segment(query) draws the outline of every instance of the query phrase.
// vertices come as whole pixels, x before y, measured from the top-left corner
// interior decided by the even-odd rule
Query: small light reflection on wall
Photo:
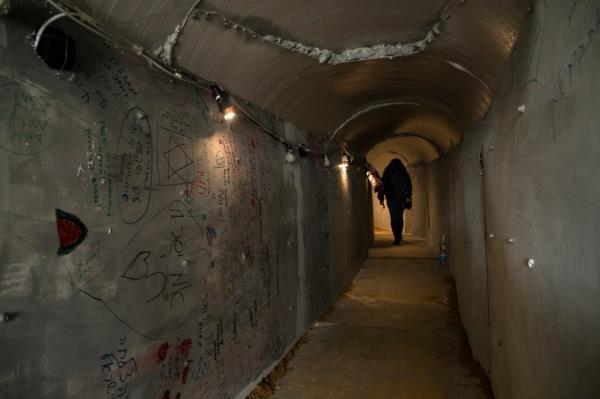
[[[348,157],[345,155],[343,155],[340,163],[338,166],[340,173],[341,187],[343,198],[348,197],[349,184],[348,171],[350,164]]]

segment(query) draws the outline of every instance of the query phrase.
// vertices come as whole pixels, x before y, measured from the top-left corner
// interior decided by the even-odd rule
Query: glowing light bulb
[[[295,162],[296,158],[296,154],[295,156],[294,151],[291,147],[289,147],[286,154],[285,159],[286,162],[291,163]]]
[[[236,116],[235,108],[232,106],[230,106],[226,108],[223,113],[224,114],[224,118],[226,121],[230,121],[234,119]]]
[[[329,168],[331,166],[331,162],[328,157],[327,154],[323,154],[323,163],[324,167]]]
[[[218,106],[220,112],[222,112],[225,120],[230,121],[234,119],[236,115],[236,110],[234,106],[233,106],[229,97],[222,88],[217,85],[212,85],[211,89],[213,93],[213,96]]]
[[[375,176],[371,171],[367,171],[367,176],[370,183],[373,188],[376,188],[377,186],[377,180]]]
[[[347,155],[343,155],[341,161],[342,162],[338,165],[339,167],[342,171],[346,172],[349,166],[349,162],[350,163]]]

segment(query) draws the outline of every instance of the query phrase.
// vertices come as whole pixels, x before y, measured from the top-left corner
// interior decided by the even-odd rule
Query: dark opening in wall
[[[37,54],[45,63],[49,67],[55,70],[70,70],[74,66],[76,58],[76,46],[74,40],[61,30],[53,27],[47,27],[42,34],[38,45],[35,50]]]

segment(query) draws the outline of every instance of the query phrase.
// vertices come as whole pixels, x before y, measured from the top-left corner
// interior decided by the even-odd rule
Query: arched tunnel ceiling
[[[380,174],[392,158],[400,158],[405,166],[411,166],[426,162],[432,161],[438,157],[439,153],[433,144],[419,136],[407,135],[402,135],[384,140],[376,145],[367,155],[367,160],[377,168]]]
[[[336,131],[336,140],[346,141],[351,148],[365,152],[390,135],[404,133],[423,136],[443,153],[460,139],[460,133],[486,115],[502,71],[517,37],[520,24],[529,4],[521,0],[266,0],[69,0],[69,4],[91,14],[101,25],[124,36],[147,49],[159,49],[180,24],[186,21],[174,51],[173,64],[208,80],[218,82],[232,94],[248,100],[299,126],[319,135],[329,137]],[[268,35],[340,53],[347,49],[377,45],[417,44],[400,49],[408,55],[344,63],[333,65],[262,39]]]
[[[347,142],[353,143],[354,147],[366,153],[379,143],[389,138],[401,136],[414,137],[426,142],[436,150],[438,156],[446,152],[454,145],[460,141],[461,135],[454,121],[446,114],[432,107],[410,102],[401,102],[397,103],[380,104],[369,107],[362,113],[357,114],[340,127],[339,131]]]
[[[380,1],[376,2],[360,0],[314,1],[303,0],[281,1],[241,0],[227,1],[212,0],[204,3],[205,9],[211,9],[244,25],[263,35],[271,34],[318,47],[331,49],[340,52],[345,49],[380,43],[393,42],[407,43],[416,41],[436,22],[437,16],[435,12],[443,8],[447,0],[419,0],[405,1],[401,8],[395,1]],[[381,19],[382,12],[386,12],[387,18]],[[403,21],[403,27],[399,29],[398,21]],[[378,20],[377,24],[364,22]],[[243,14],[239,11],[244,9],[248,11]]]

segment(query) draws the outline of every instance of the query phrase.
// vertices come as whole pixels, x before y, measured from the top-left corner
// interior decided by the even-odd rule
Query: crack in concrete
[[[231,28],[246,34],[253,39],[262,41],[286,50],[313,58],[321,64],[326,64],[333,65],[378,59],[391,59],[413,55],[425,51],[441,33],[440,30],[443,20],[440,16],[438,20],[427,32],[423,38],[411,43],[379,44],[349,49],[343,51],[339,53],[329,49],[309,45],[299,42],[272,35],[262,35],[248,27],[242,25],[214,11],[197,9],[193,19],[199,19],[202,17],[209,22],[215,19],[221,20],[224,28],[227,29]]]

